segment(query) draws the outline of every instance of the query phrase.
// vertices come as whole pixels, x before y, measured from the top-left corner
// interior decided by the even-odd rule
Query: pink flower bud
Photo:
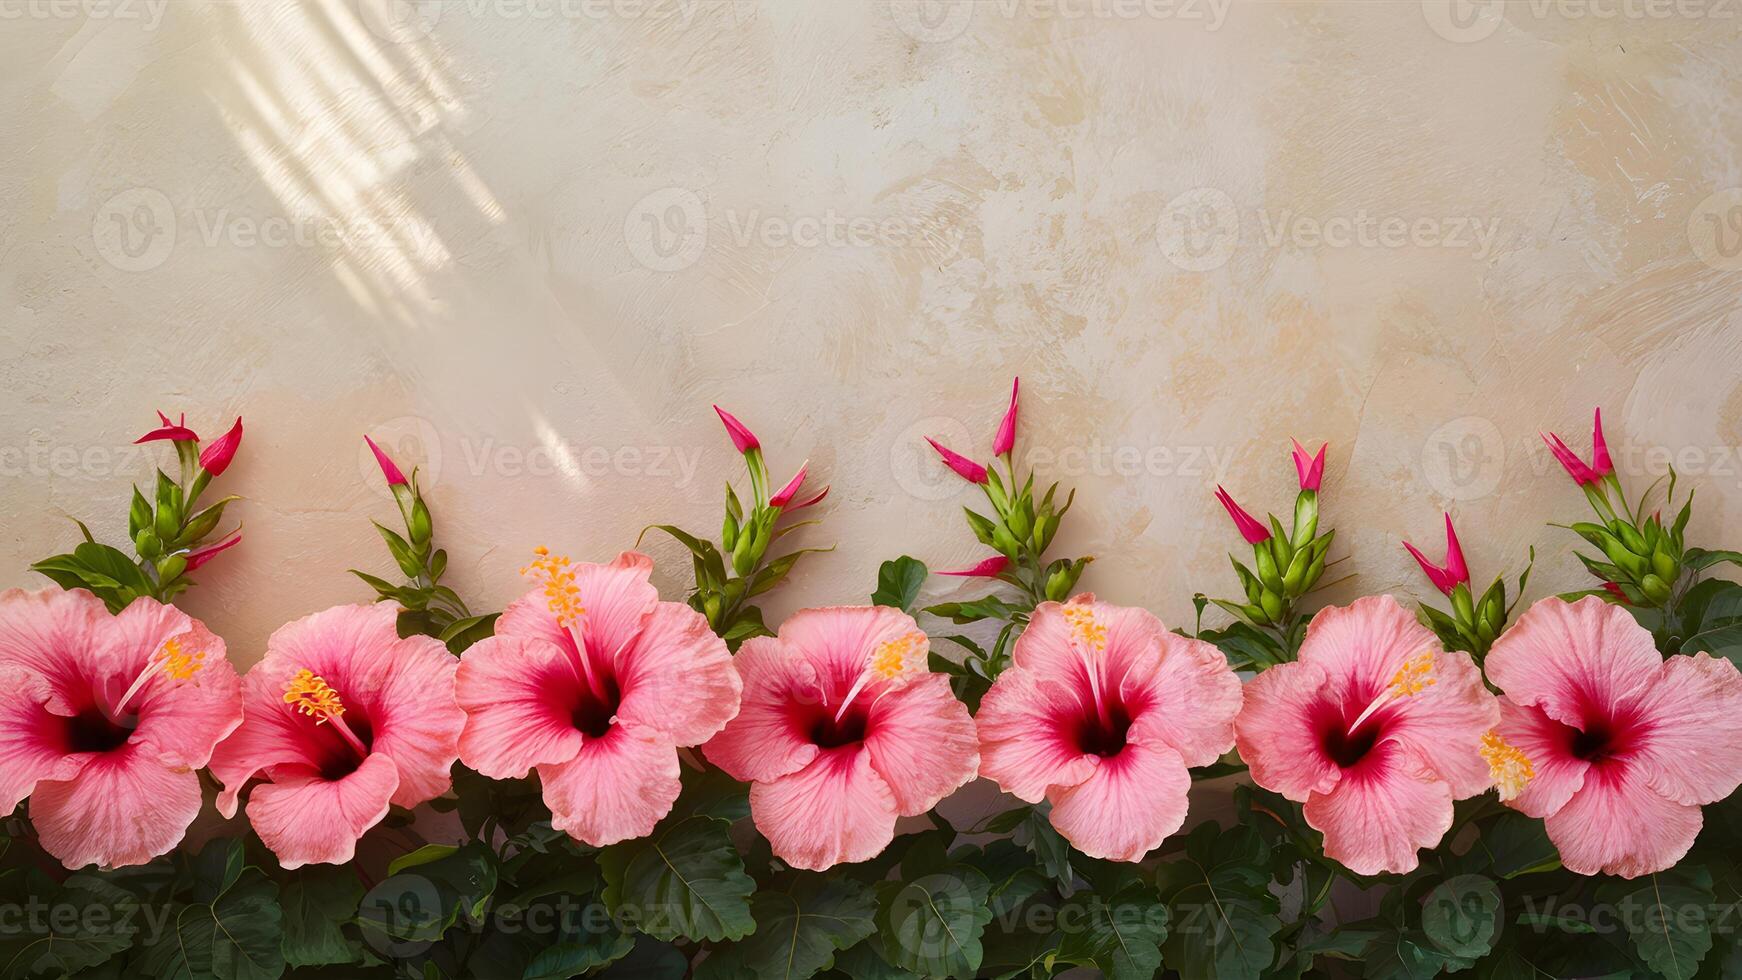
[[[824,488],[813,496],[786,509],[790,511],[795,511],[807,508],[820,502],[827,497],[830,487],[826,485]]]
[[[1218,486],[1216,496],[1228,512],[1245,540],[1252,545],[1268,540],[1271,536],[1270,531],[1241,508],[1222,487]]]
[[[404,485],[408,482],[406,478],[391,458],[369,437],[365,435],[365,440],[372,452],[386,479],[388,486]]]
[[[206,447],[199,456],[199,466],[214,477],[222,474],[228,467],[235,456],[243,436],[243,423],[239,416],[230,430]]]
[[[939,575],[963,577],[996,577],[1008,566],[1010,559],[1003,555],[995,555],[985,559],[971,567],[966,569],[943,571],[937,571]]]
[[[760,448],[760,443],[755,435],[732,415],[722,409],[717,405],[713,405],[714,409],[723,423],[733,444],[738,452],[747,453]]]
[[[1556,435],[1543,432],[1542,437],[1553,455],[1578,485],[1583,486],[1596,483],[1601,480],[1601,474],[1586,464]]]
[[[1300,489],[1316,491],[1320,488],[1328,443],[1322,445],[1315,456],[1309,455],[1303,446],[1297,441],[1291,440],[1293,445],[1292,457],[1297,470]]]
[[[988,474],[985,467],[943,446],[934,439],[928,437],[927,441],[939,454],[947,465],[961,477],[975,484],[984,484],[988,482]]]
[[[805,480],[808,468],[808,461],[806,461],[784,487],[771,497],[769,501],[770,506],[777,508],[785,508],[801,488]]]
[[[239,529],[232,536],[215,544],[196,549],[188,553],[186,557],[186,572],[193,572],[219,554],[224,551],[239,544],[242,536]]]
[[[1019,378],[1014,378],[1009,406],[996,434],[993,446],[994,456],[1002,456],[1011,452],[1014,446],[1018,411]]]
[[[1444,567],[1434,565],[1416,548],[1406,541],[1403,546],[1415,559],[1435,587],[1449,596],[1453,593],[1458,585],[1469,582],[1467,567],[1450,516],[1446,514],[1447,555]]]
[[[174,441],[198,441],[197,433],[185,426],[185,413],[178,422],[172,423],[166,415],[159,410],[160,427],[152,430],[136,440],[135,445],[151,441],[169,440]]]

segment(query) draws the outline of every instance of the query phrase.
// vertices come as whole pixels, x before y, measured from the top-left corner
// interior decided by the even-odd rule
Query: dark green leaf
[[[853,946],[874,933],[877,902],[868,889],[852,879],[805,877],[789,893],[758,891],[751,905],[756,924],[754,933],[740,942],[712,953],[697,970],[698,980],[801,980],[832,966],[837,952]]]
[[[599,853],[599,865],[607,883],[603,895],[613,913],[637,924],[645,933],[667,941],[680,937],[695,940],[741,939],[756,927],[748,901],[756,885],[744,871],[742,860],[733,846],[725,823],[706,816],[693,816],[657,830],[652,836],[611,846]]]
[[[283,950],[286,963],[292,966],[312,966],[353,962],[354,953],[340,926],[354,917],[363,895],[363,888],[354,871],[347,867],[318,865],[292,871],[282,891],[283,923]]]
[[[974,977],[984,955],[980,939],[993,914],[987,904],[991,885],[982,873],[966,866],[957,866],[912,880],[878,883],[877,938],[884,958],[897,967],[931,977]]]
[[[910,613],[929,572],[925,564],[909,556],[902,556],[896,559],[884,562],[879,569],[877,590],[871,595],[871,600],[875,605],[888,606]]]

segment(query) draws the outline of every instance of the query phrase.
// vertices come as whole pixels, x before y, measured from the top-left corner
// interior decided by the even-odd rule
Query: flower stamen
[[[314,718],[317,726],[329,723],[360,756],[367,757],[368,751],[361,741],[341,718],[346,710],[340,695],[321,677],[308,668],[302,668],[287,682],[283,699],[293,710]]]
[[[522,575],[541,583],[547,608],[555,618],[557,625],[569,634],[575,647],[574,665],[580,677],[597,698],[607,699],[605,686],[595,672],[587,651],[582,629],[587,611],[582,601],[573,567],[567,555],[553,555],[547,547],[541,545],[534,548],[535,559],[520,571]]]
[[[1500,800],[1509,801],[1518,797],[1535,774],[1533,765],[1525,753],[1508,743],[1495,731],[1489,731],[1482,736],[1479,751],[1488,764]]]
[[[1386,688],[1364,709],[1347,730],[1350,735],[1378,710],[1393,701],[1414,696],[1437,684],[1433,650],[1424,650],[1405,661],[1392,677]]]
[[[842,700],[834,716],[835,721],[839,722],[852,702],[865,687],[874,680],[885,682],[885,692],[899,688],[926,671],[925,655],[928,648],[926,635],[918,631],[911,631],[878,644],[866,658],[866,666]]]
[[[166,640],[162,648],[155,652],[147,659],[147,663],[112,709],[115,716],[121,716],[131,700],[159,669],[173,682],[184,681],[192,677],[205,667],[206,650],[197,650],[190,653],[183,649],[180,636],[175,636]]]
[[[1101,663],[1108,644],[1107,626],[1097,620],[1093,608],[1087,604],[1072,603],[1063,607],[1063,615],[1070,629],[1074,643],[1087,677],[1097,716],[1104,725],[1110,723],[1111,713],[1102,689]]]

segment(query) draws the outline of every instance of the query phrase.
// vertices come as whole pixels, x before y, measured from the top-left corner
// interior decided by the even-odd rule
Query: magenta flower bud
[[[753,433],[731,414],[722,409],[717,405],[712,406],[723,423],[733,444],[738,452],[745,453],[761,448],[759,441]]]
[[[185,426],[185,413],[178,422],[172,423],[164,413],[157,411],[161,423],[159,427],[148,432],[135,441],[135,445],[151,441],[169,440],[174,441],[198,441],[197,433]]]
[[[1614,472],[1614,468],[1607,447],[1602,428],[1600,406],[1594,410],[1593,433],[1593,468],[1598,476],[1605,476]]]
[[[1009,406],[997,432],[993,445],[994,456],[1003,456],[1011,452],[1014,446],[1018,411],[1019,378],[1014,378]]]
[[[1251,544],[1257,544],[1270,539],[1270,531],[1241,508],[1237,504],[1225,490],[1218,485],[1216,495],[1231,517],[1245,540]]]
[[[406,478],[391,458],[369,437],[365,435],[365,439],[384,475],[389,487],[407,484]]]
[[[219,554],[224,551],[239,544],[242,536],[239,529],[232,536],[215,544],[193,550],[186,555],[186,572],[193,572]]]
[[[1542,433],[1542,437],[1553,455],[1578,485],[1583,486],[1598,483],[1602,478],[1602,474],[1586,464],[1556,435],[1549,433]],[[1606,460],[1606,447],[1603,455]]]
[[[214,477],[221,475],[227,468],[235,456],[243,436],[243,424],[239,416],[230,430],[206,447],[199,456],[199,466]]]
[[[1320,488],[1328,443],[1322,444],[1316,455],[1309,455],[1303,446],[1296,440],[1291,440],[1293,445],[1292,457],[1297,470],[1300,489],[1316,491]]]
[[[830,487],[827,484],[823,489],[810,498],[793,505],[787,509],[790,511],[795,511],[810,507],[820,502],[827,497]]]
[[[1008,566],[1010,559],[1003,555],[995,555],[985,559],[969,568],[957,570],[939,571],[935,574],[948,576],[965,577],[996,577]]]
[[[977,484],[984,484],[988,482],[988,474],[985,467],[943,446],[934,439],[927,437],[927,441],[939,454],[949,468],[968,481]]]
[[[805,480],[808,468],[808,459],[787,484],[770,498],[769,505],[776,508],[785,508],[801,488]]]
[[[1469,582],[1469,575],[1450,516],[1445,514],[1447,545],[1447,553],[1444,567],[1434,565],[1416,548],[1406,541],[1403,546],[1415,559],[1434,586],[1447,595],[1451,595],[1458,585]]]

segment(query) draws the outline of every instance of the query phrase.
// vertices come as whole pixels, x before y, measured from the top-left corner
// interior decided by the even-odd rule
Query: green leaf
[[[256,869],[248,868],[211,903],[196,903],[181,907],[170,930],[140,951],[138,966],[144,973],[165,980],[273,980],[281,975],[286,967],[282,947],[282,916],[277,887]]]
[[[649,530],[660,530],[674,538],[695,556],[701,563],[701,567],[705,577],[714,584],[723,583],[727,577],[724,558],[712,542],[701,539],[674,525],[663,525],[655,524],[644,528],[637,540],[637,545]],[[699,576],[696,585],[698,589],[704,585]]]
[[[1425,897],[1421,919],[1423,931],[1436,947],[1450,955],[1462,959],[1475,959],[1487,955],[1493,947],[1502,901],[1498,887],[1492,879],[1479,875],[1458,875],[1442,882]]]
[[[314,966],[354,962],[354,953],[340,926],[354,917],[365,890],[350,867],[310,866],[289,873],[289,878],[282,891],[284,959],[291,966]]]
[[[1109,899],[1088,893],[1082,929],[1065,934],[1057,953],[1058,960],[1085,966],[1095,966],[1110,980],[1147,980],[1157,974],[1162,962],[1161,945],[1168,935],[1168,910],[1150,887],[1132,882]]]
[[[492,635],[500,613],[490,613],[458,619],[440,631],[437,638],[447,646],[450,652],[459,654],[476,642]]]
[[[654,940],[644,935],[636,937],[632,953],[595,975],[602,980],[682,980],[689,972],[689,960],[681,951],[667,943]]]
[[[877,951],[875,941],[858,944],[836,956],[836,967],[831,976],[843,976],[852,980],[918,980],[917,975],[892,965]]]
[[[1439,975],[1452,960],[1446,953],[1432,947],[1424,935],[1416,931],[1395,929],[1383,932],[1375,938],[1369,948],[1362,977],[1378,980],[1428,980]]]
[[[908,881],[892,881],[878,883],[877,939],[885,959],[897,967],[931,977],[974,977],[985,954],[979,939],[993,915],[987,904],[991,883],[974,868],[958,865]]]
[[[1742,585],[1715,579],[1702,582],[1689,592],[1678,610],[1686,635],[1679,645],[1679,653],[1706,652],[1742,665]]]
[[[1623,917],[1634,948],[1647,965],[1666,980],[1692,980],[1701,962],[1713,945],[1712,924],[1705,913],[1715,904],[1711,876],[1704,868],[1681,865],[1669,871],[1650,875],[1643,886],[1627,897],[1628,907],[1643,911]]]
[[[848,878],[805,877],[789,893],[758,891],[751,905],[756,924],[754,933],[736,944],[714,952],[697,968],[697,980],[801,980],[833,966],[836,952],[853,946],[875,932],[876,899],[866,887]]]
[[[1509,879],[1524,875],[1552,871],[1560,867],[1559,853],[1547,836],[1542,821],[1508,809],[1490,822],[1484,823],[1474,846],[1484,849],[1490,858],[1492,872],[1502,878]]]
[[[55,975],[74,974],[103,964],[133,945],[141,907],[139,898],[96,875],[75,874],[54,890],[46,909],[33,912],[29,905],[11,905],[14,918],[0,930],[0,977],[12,978],[44,974]],[[31,893],[44,895],[52,884],[45,878],[36,878]],[[71,916],[60,910],[77,912]]]
[[[1729,563],[1742,566],[1742,552],[1730,550],[1708,550],[1695,547],[1685,549],[1682,563],[1690,569],[1698,571],[1720,563]]]
[[[388,875],[395,875],[407,869],[435,862],[453,856],[459,849],[457,845],[427,844],[390,862],[388,866]]]
[[[371,889],[361,901],[357,921],[366,933],[385,937],[376,941],[392,946],[395,940],[426,942],[438,940],[462,915],[473,921],[479,919],[497,887],[498,875],[495,855],[486,845],[474,842],[442,854],[435,844],[407,856],[427,859],[394,873]]]
[[[910,613],[929,572],[924,563],[905,555],[882,564],[879,571],[877,590],[871,595],[871,600],[875,605],[888,606]]]
[[[1213,822],[1205,822],[1187,835],[1186,858],[1159,866],[1156,879],[1171,914],[1169,934],[1163,946],[1164,961],[1184,975],[1236,980],[1259,977],[1275,958],[1275,936],[1281,927],[1278,899],[1270,892],[1269,846],[1251,827],[1235,826],[1224,832]]]
[[[606,881],[604,899],[615,915],[632,917],[644,933],[667,941],[682,937],[693,941],[741,939],[756,927],[748,901],[756,886],[744,870],[725,823],[706,816],[693,816],[655,831],[651,836],[611,846],[600,853],[598,862]]]
[[[750,583],[746,595],[752,597],[762,594],[774,588],[787,576],[800,558],[807,554],[828,552],[834,550],[832,546],[825,548],[803,548],[777,557],[755,573]]]
[[[1008,620],[1023,610],[992,594],[979,599],[962,602],[944,603],[926,607],[926,612],[949,619],[959,625],[990,619]]]
[[[1067,889],[1073,884],[1074,876],[1071,861],[1073,852],[1069,844],[1052,825],[1050,819],[1050,807],[1035,806],[1029,809],[1021,825],[1025,830],[1024,845],[1040,862],[1047,875]]]

